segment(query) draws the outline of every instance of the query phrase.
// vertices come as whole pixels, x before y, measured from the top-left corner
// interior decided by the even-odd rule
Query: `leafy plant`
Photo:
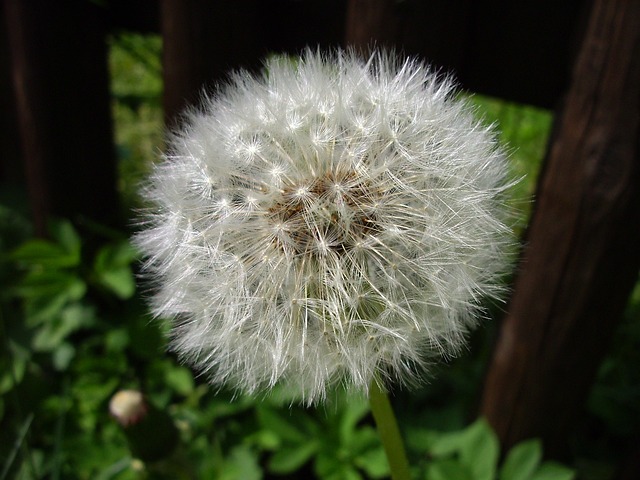
[[[543,455],[541,442],[537,439],[527,440],[516,445],[508,453],[503,463],[499,464],[500,450],[498,439],[486,420],[480,418],[464,429],[452,432],[442,433],[421,429],[412,429],[408,438],[410,447],[417,452],[427,452],[423,458],[423,479],[430,480],[458,479],[463,480],[573,480],[574,472],[566,466],[554,462],[542,460]]]
[[[99,321],[95,305],[88,301],[87,294],[90,287],[123,300],[131,298],[136,290],[131,265],[137,254],[125,239],[101,247],[96,253],[92,268],[86,270],[80,237],[69,221],[60,221],[51,225],[51,240],[35,239],[24,242],[8,256],[24,273],[15,286],[9,289],[9,295],[22,301],[25,314],[25,325],[31,329],[32,338],[30,344],[33,352],[51,352],[54,369],[61,371],[67,368],[75,353],[75,348],[69,339],[75,333],[95,327]]]
[[[292,408],[287,411],[266,403],[257,406],[258,417],[261,428],[257,435],[259,442],[264,449],[273,451],[267,462],[268,471],[275,474],[290,474],[306,467],[310,468],[317,478],[328,480],[372,478],[385,478],[390,474],[386,458],[377,434],[371,423],[364,420],[369,413],[369,405],[363,398],[336,394],[336,401],[327,412],[314,412],[300,408]]]

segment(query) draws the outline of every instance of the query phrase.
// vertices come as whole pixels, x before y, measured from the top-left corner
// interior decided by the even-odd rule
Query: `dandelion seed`
[[[266,64],[265,75],[255,78],[243,72],[190,116],[187,126],[173,137],[171,154],[153,171],[145,194],[155,209],[135,241],[147,255],[146,272],[155,281],[154,314],[173,319],[172,349],[217,384],[228,384],[251,394],[282,383],[308,402],[321,401],[330,387],[340,384],[367,392],[373,378],[411,385],[423,377],[433,357],[456,355],[480,312],[479,299],[501,295],[500,277],[509,266],[507,251],[511,241],[503,199],[508,183],[505,156],[490,132],[476,121],[465,103],[455,98],[451,81],[439,77],[418,61],[378,52],[365,62],[349,51],[325,55],[308,51],[296,62],[272,57]]]

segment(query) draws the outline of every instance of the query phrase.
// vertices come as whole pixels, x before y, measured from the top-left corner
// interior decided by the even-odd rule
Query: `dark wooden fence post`
[[[539,185],[535,209],[508,313],[504,322],[486,380],[481,410],[496,430],[505,448],[527,437],[542,437],[549,454],[562,455],[597,370],[640,269],[640,28],[640,0],[595,0],[581,49],[574,67],[572,83],[559,116]]]
[[[208,0],[163,0],[161,4],[161,27],[163,38],[163,78],[165,87],[163,100],[166,124],[171,126],[186,106],[191,105],[199,99],[204,87],[213,87],[216,81],[223,79],[231,69],[256,65],[258,60],[264,53],[265,48],[261,41],[262,34],[257,0],[242,0],[221,2]]]
[[[112,223],[119,212],[116,190],[116,169],[112,135],[105,39],[107,23],[100,7],[87,1],[52,2],[45,0],[24,1],[16,0],[4,0],[4,13],[10,49],[14,92],[29,194],[36,227],[40,234],[44,233],[46,220],[50,214],[71,217],[81,213],[101,222]]]
[[[395,11],[395,0],[349,0],[347,4],[345,36],[346,44],[364,52],[375,46],[392,46],[397,42],[399,18]]]

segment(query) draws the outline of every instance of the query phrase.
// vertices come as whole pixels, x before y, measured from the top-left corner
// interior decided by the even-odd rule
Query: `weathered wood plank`
[[[640,266],[640,31],[640,0],[595,0],[587,30],[573,73],[573,81],[558,119],[538,188],[536,203],[512,297],[486,380],[481,411],[496,429],[505,448],[527,437],[542,437],[550,453],[561,454],[586,397],[596,371],[637,277]]]

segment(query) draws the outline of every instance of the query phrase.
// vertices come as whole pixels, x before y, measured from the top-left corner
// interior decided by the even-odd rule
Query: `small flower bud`
[[[159,410],[145,400],[141,392],[133,390],[121,390],[112,397],[109,404],[110,413],[123,428],[131,451],[134,457],[145,462],[153,462],[167,457],[174,451],[178,441],[178,431],[173,420],[166,412]]]
[[[147,407],[141,392],[133,390],[122,390],[114,394],[109,403],[109,409],[110,413],[123,427],[127,427],[131,425],[136,424],[147,414]]]

